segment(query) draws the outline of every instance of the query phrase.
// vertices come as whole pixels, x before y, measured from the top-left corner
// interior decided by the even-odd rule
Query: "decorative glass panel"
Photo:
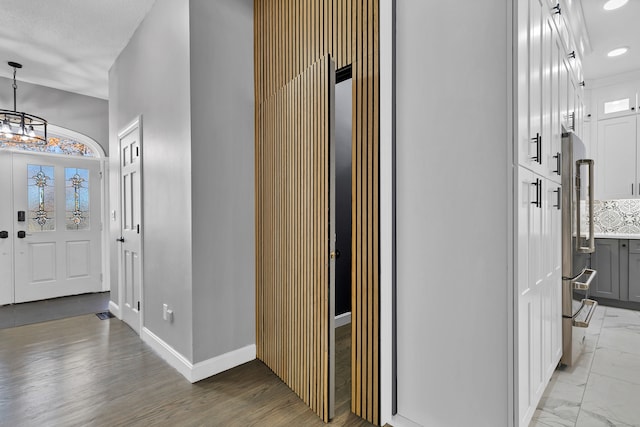
[[[0,139],[0,148],[12,148],[26,151],[35,152],[59,154],[75,156],[90,157],[95,157],[94,151],[89,147],[80,142],[69,138],[58,136],[52,136],[47,138],[47,144],[42,144],[26,143],[21,140],[19,136],[15,135],[11,138],[4,138]]]
[[[87,230],[90,226],[89,177],[89,172],[87,169],[75,168],[65,168],[66,213],[65,214],[67,230]]]
[[[621,99],[607,102],[604,103],[604,114],[610,114],[623,111],[628,111],[630,108],[630,99],[628,98]]]
[[[27,165],[28,187],[28,208],[29,212],[28,223],[28,229],[30,232],[39,231],[51,231],[55,230],[55,206],[54,167],[41,165]]]

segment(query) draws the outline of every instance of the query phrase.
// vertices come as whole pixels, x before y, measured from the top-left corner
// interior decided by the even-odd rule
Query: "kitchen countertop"
[[[635,234],[613,233],[596,233],[598,232],[594,233],[594,237],[597,239],[607,238],[612,239],[640,239],[640,234]]]

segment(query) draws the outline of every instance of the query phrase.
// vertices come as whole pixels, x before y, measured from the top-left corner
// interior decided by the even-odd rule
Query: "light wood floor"
[[[5,426],[266,426],[320,426],[325,425],[305,404],[264,365],[258,361],[251,362],[195,384],[191,384],[153,352],[131,329],[117,319],[99,320],[94,314],[72,318],[0,330],[0,425]],[[336,416],[331,424],[342,426],[372,426],[349,412],[349,352],[350,330],[348,325],[336,331]]]

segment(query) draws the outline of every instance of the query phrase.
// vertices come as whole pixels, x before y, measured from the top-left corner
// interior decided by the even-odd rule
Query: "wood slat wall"
[[[297,291],[282,287],[285,280],[300,281],[313,274],[318,262],[327,260],[328,251],[320,252],[309,241],[302,241],[301,229],[325,227],[327,217],[302,215],[310,208],[305,195],[301,193],[291,202],[282,194],[290,188],[264,186],[275,178],[267,175],[266,167],[280,173],[295,173],[311,167],[309,163],[295,164],[297,157],[287,150],[285,157],[274,157],[275,145],[290,144],[293,150],[303,150],[305,137],[322,124],[314,109],[298,123],[289,116],[284,129],[290,143],[281,138],[283,118],[291,108],[300,110],[307,100],[313,103],[312,108],[320,107],[313,94],[300,88],[301,98],[295,106],[292,94],[281,98],[281,91],[302,75],[309,66],[328,53],[334,58],[336,68],[353,65],[352,207],[352,411],[375,424],[379,423],[379,133],[379,97],[378,0],[254,0],[254,28],[256,131],[256,225],[258,244],[257,255],[257,335],[258,357],[265,361],[267,347],[286,348],[296,314],[277,314],[272,311],[282,308],[284,296],[292,292],[293,300],[303,304],[309,297],[307,288]],[[286,375],[294,382],[311,389],[310,401],[316,401],[318,390],[301,373],[307,370],[322,373],[322,363],[312,353],[293,356]],[[291,234],[297,245],[286,264],[275,265],[271,259],[281,247],[282,239]],[[318,339],[307,335],[293,336],[293,345],[307,349],[319,347]],[[321,175],[315,175],[301,185],[305,192],[314,192]],[[280,338],[267,337],[264,332],[268,326],[289,332]],[[264,280],[269,277],[281,282],[278,289],[267,289]],[[302,323],[303,334],[311,334],[313,325]],[[295,269],[300,258],[310,261],[300,266],[302,273]],[[284,368],[284,361],[273,370]],[[273,138],[268,146],[265,138]]]
[[[260,308],[258,357],[262,360],[325,421],[329,420],[329,293],[329,223],[328,219],[329,199],[329,58],[325,57],[292,80],[262,103],[258,118],[264,124],[260,136],[260,155],[258,161],[260,176],[258,221],[259,225],[258,251],[262,269],[259,273],[258,304]]]

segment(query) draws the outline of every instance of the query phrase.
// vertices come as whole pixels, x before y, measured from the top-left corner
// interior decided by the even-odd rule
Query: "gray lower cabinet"
[[[631,240],[633,241],[629,241],[629,258],[628,297],[629,301],[640,302],[640,241]]]
[[[593,297],[598,297],[617,300],[620,298],[620,245],[626,241],[614,239],[595,239],[595,251],[592,255],[591,260],[591,265],[598,272],[591,284],[590,293]]]

